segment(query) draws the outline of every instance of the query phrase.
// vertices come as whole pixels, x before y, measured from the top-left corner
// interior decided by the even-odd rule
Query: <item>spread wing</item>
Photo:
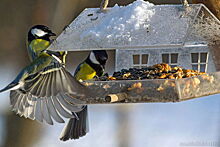
[[[64,121],[62,117],[68,118],[72,118],[76,117],[70,112],[76,112],[81,111],[83,107],[79,105],[75,105],[69,102],[68,99],[73,99],[67,96],[69,95],[58,94],[57,96],[44,97],[40,98],[34,97],[29,94],[25,94],[21,92],[18,90],[14,90],[10,92],[10,103],[12,107],[13,112],[14,111],[21,116],[34,120],[39,120],[37,121],[42,122],[44,121],[49,124],[53,125],[53,118],[56,122],[60,123],[64,123]]]
[[[79,82],[67,71],[61,66],[56,68],[52,68],[48,67],[42,71],[36,74],[34,74],[25,79],[25,83],[23,89],[13,90],[10,94],[10,100],[13,110],[14,111],[21,116],[35,120],[35,119],[41,122],[45,121],[49,124],[53,124],[52,118],[59,123],[63,123],[64,121],[61,117],[72,118],[76,117],[70,112],[77,112],[82,110],[82,106],[78,104],[82,104],[85,103],[79,99],[85,97],[89,97],[93,95],[90,89],[83,85]]]
[[[34,96],[39,97],[44,97],[55,96],[60,93],[69,94],[70,94],[76,98],[80,99],[81,98],[90,96],[92,93],[90,89],[83,85],[74,78],[65,68],[61,66],[61,67],[50,69],[45,70],[41,72],[33,77],[29,79],[26,79],[24,87],[24,91],[28,92],[29,93]]]

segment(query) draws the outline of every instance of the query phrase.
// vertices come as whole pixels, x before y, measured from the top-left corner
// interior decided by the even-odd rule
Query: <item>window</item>
[[[191,53],[191,59],[192,69],[195,70],[202,72],[206,72],[207,71],[208,59],[208,53],[206,52],[201,52],[199,53]]]
[[[171,67],[174,67],[178,65],[178,53],[168,53],[166,54],[162,54],[162,62],[165,63],[169,64]]]
[[[133,56],[133,67],[136,68],[142,68],[147,66],[148,62],[149,55],[147,54],[136,54],[134,55]]]

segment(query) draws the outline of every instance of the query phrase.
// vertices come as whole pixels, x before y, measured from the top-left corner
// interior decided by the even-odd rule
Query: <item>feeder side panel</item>
[[[220,42],[215,45],[211,46],[210,47],[210,54],[212,55],[214,63],[214,65],[217,71],[220,71],[220,44],[219,46],[220,43]]]

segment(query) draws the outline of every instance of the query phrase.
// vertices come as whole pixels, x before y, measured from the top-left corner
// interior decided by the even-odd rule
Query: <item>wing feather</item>
[[[65,87],[64,89],[63,85],[66,86],[66,84],[63,84],[62,78],[62,74],[61,71],[56,71],[56,89],[57,91],[61,90],[59,91],[64,91]]]
[[[57,72],[53,72],[53,74],[51,78],[51,88],[50,86],[51,90],[50,88],[51,92],[52,93],[55,95],[57,95],[56,91],[57,93],[56,86],[56,78]]]
[[[63,96],[62,95],[58,95],[60,96],[57,96],[57,98],[63,107],[67,108],[66,109],[71,111],[72,112],[78,112],[82,110],[82,106],[71,104],[66,101],[65,100]]]
[[[19,106],[22,99],[23,98],[22,95],[19,95],[15,104],[12,110],[16,112],[17,114],[19,110]]]
[[[67,71],[63,70],[63,72],[65,75],[67,81],[71,87],[71,89],[67,92],[72,95],[76,98],[79,99],[83,97],[93,97],[97,94],[90,89],[84,85],[82,84]]]
[[[22,106],[20,106],[23,100],[23,95],[20,94],[15,91],[11,91],[10,96],[10,101],[11,99],[10,103],[12,107],[12,111],[17,112],[15,113],[20,114],[20,110],[21,112],[20,107]]]
[[[10,90],[10,103],[12,107],[13,109],[15,105],[19,96],[19,95],[16,91],[12,90],[11,92]]]
[[[67,112],[59,102],[56,97],[52,97],[54,98],[52,99],[54,103],[54,105],[57,109],[58,111],[63,117],[68,118],[73,118],[74,117],[71,113]]]
[[[34,112],[35,111],[34,115],[36,120],[40,121],[38,122],[43,122],[43,118],[41,110],[41,100],[37,99],[35,108]]]
[[[20,96],[22,97],[21,100],[20,105],[19,103],[18,113],[21,117],[22,116],[24,115],[25,107],[27,101],[27,97],[25,97],[25,96],[21,94]]]
[[[27,109],[29,110],[27,110],[28,114],[27,112],[27,118],[29,118],[33,120],[35,119],[34,114],[34,109],[36,104],[36,100],[35,100],[30,96],[28,96],[29,105]]]
[[[51,97],[49,96],[54,95],[51,90],[52,85],[51,87],[52,77],[54,72],[53,72],[49,74],[48,75],[47,80],[45,85],[46,93],[46,97]]]
[[[40,95],[42,93],[46,93],[44,87],[44,85],[46,81],[46,76],[44,75],[43,74],[40,82],[42,84],[40,84],[36,93],[36,95]]]
[[[56,108],[55,108],[53,103],[50,97],[49,99],[48,97],[47,102],[47,106],[49,111],[51,115],[54,120],[60,123],[64,123],[64,121],[57,112]]]
[[[39,86],[40,86],[42,82],[43,76],[39,76],[39,77],[36,81],[35,79],[35,83],[31,86],[29,86],[30,89],[30,93],[35,93],[35,96],[39,88]],[[30,82],[32,81],[28,82],[28,83],[32,83]],[[29,91],[25,90],[28,92],[29,92]],[[26,85],[26,83],[24,84]],[[27,86],[25,86],[25,87],[26,87]]]
[[[53,121],[52,120],[49,112],[46,104],[46,99],[43,99],[41,102],[41,108],[42,114],[44,119],[48,124],[53,125]]]
[[[62,94],[64,99],[68,102],[72,104],[81,104],[79,105],[85,104],[85,101],[83,101],[79,99],[77,99],[73,97],[68,95],[69,94],[63,94],[65,95]]]
[[[28,112],[29,104],[28,97],[26,96],[27,97],[23,96],[23,102],[22,107],[23,105],[23,111],[20,112],[21,116],[25,116],[23,117],[28,118]]]

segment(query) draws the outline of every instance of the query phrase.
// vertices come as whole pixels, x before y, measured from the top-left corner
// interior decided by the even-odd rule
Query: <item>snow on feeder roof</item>
[[[205,36],[206,32],[201,33],[203,30],[217,32],[212,29],[214,25],[219,29],[219,21],[204,5],[200,4],[190,5],[186,11],[182,5],[155,5],[142,0],[138,0],[126,6],[120,6],[116,5],[108,10],[106,13],[100,13],[98,8],[87,8],[66,28],[49,48],[49,49],[60,50],[69,50],[73,51],[86,50],[92,50],[102,48],[106,49],[142,47],[166,46],[175,45],[180,46],[186,44],[200,44],[202,43],[207,44],[207,36]],[[203,21],[207,21],[206,15],[212,20],[212,27],[208,22],[205,26]],[[211,35],[211,41],[212,37],[217,35]]]

